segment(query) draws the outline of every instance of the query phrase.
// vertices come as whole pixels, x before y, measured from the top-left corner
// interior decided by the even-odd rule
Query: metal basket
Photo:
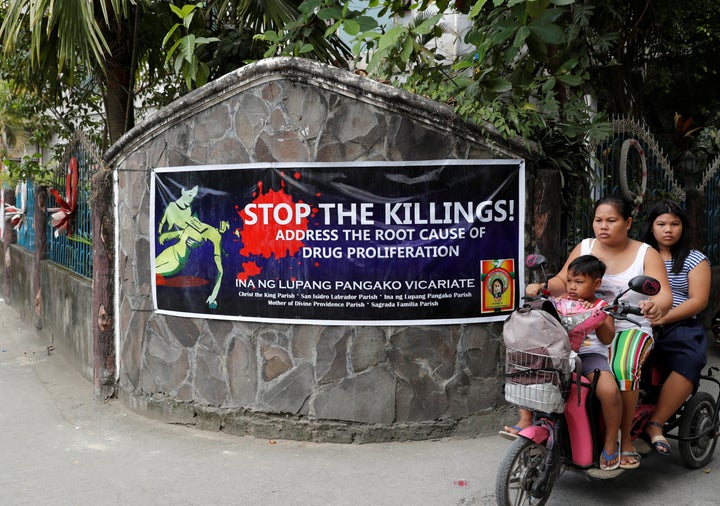
[[[570,384],[570,378],[574,365],[574,358],[568,357],[557,357],[511,348],[506,349],[505,399],[509,402],[533,411],[562,413]]]

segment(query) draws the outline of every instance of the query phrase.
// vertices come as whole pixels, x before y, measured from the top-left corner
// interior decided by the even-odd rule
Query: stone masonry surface
[[[191,319],[153,313],[151,285],[149,203],[151,170],[155,167],[279,161],[336,161],[498,158],[524,158],[518,147],[501,143],[494,133],[460,121],[448,107],[344,71],[297,59],[262,60],[190,94],[130,132],[109,152],[108,160],[117,172],[119,311],[120,396],[139,411],[171,421],[199,425],[218,430],[299,439],[339,441],[417,439],[454,434],[474,434],[495,425],[503,414],[501,324],[387,327],[288,325]]]

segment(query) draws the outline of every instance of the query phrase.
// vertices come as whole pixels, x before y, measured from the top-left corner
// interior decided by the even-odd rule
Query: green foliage
[[[167,104],[192,89],[264,56],[270,44],[253,40],[254,34],[269,30],[281,31],[297,20],[299,0],[210,0],[184,5],[165,0],[8,0],[0,11],[0,40],[4,55],[0,62],[0,79],[16,82],[35,98],[38,108],[37,117],[62,138],[70,138],[76,129],[80,129],[103,150],[134,125],[137,104],[142,114]],[[296,37],[304,37],[306,41],[298,53],[323,61],[344,64],[350,54],[349,48],[335,36],[325,37],[326,23],[317,17],[305,25],[296,24],[288,27]]]
[[[606,59],[603,65],[593,69],[593,79],[597,84],[595,90],[599,100],[609,112],[630,114],[644,119],[653,132],[673,131],[673,113],[678,112],[687,117],[694,117],[696,125],[707,125],[718,120],[716,115],[720,108],[720,97],[717,92],[720,85],[720,69],[717,64],[717,47],[720,43],[720,11],[716,0],[687,0],[682,2],[625,2],[613,1],[606,4],[597,2],[596,19],[604,18],[622,37],[623,43],[617,44],[611,58]]]
[[[173,68],[175,73],[182,76],[188,89],[206,84],[210,73],[208,64],[200,59],[197,51],[205,45],[218,42],[220,39],[216,37],[206,37],[196,36],[191,30],[191,26],[196,13],[203,7],[203,2],[195,4],[187,4],[180,8],[170,3],[170,9],[182,21],[173,25],[163,39],[162,45],[164,49],[172,40],[172,44],[167,50],[166,63],[173,62]],[[182,35],[177,33],[182,31]]]
[[[77,242],[92,247],[93,243],[92,240],[92,236],[87,234],[78,235],[76,234],[72,234],[67,237],[69,241]]]
[[[1,64],[4,72],[41,100],[58,110],[64,109],[67,116],[69,110],[64,102],[67,94],[76,87],[85,88],[90,81],[94,83],[94,93],[102,98],[105,116],[104,135],[106,139],[105,145],[115,140],[133,125],[132,92],[134,88],[132,56],[144,53],[133,47],[133,21],[137,19],[133,14],[150,0],[115,0],[78,2],[74,0],[8,0],[0,14],[3,18],[0,33],[4,58]]]
[[[441,36],[444,32],[440,24],[443,15],[439,13],[431,16],[419,16],[414,23],[396,25],[383,33],[368,31],[359,34],[356,38],[358,42],[355,47],[359,48],[358,44],[363,45],[372,55],[367,67],[368,72],[381,78],[388,79],[397,74],[406,72],[415,66],[436,65],[437,55],[425,45],[430,39]]]
[[[604,3],[588,0],[480,0],[473,2],[421,0],[415,3],[390,0],[369,1],[364,8],[351,9],[348,1],[308,0],[299,6],[302,12],[314,12],[329,25],[327,34],[342,30],[354,38],[353,49],[357,63],[364,63],[370,76],[451,105],[464,118],[482,124],[489,124],[506,139],[520,137],[538,148],[534,152],[540,165],[559,168],[567,188],[579,181],[592,179],[590,144],[610,134],[610,127],[605,114],[598,113],[587,101],[587,96],[600,96],[606,83],[598,79],[605,71],[626,64],[615,59],[629,25],[620,18],[626,3],[614,0]],[[444,15],[453,12],[453,8],[468,14],[474,25],[465,33],[463,42],[471,49],[447,62],[436,48],[439,37],[453,34],[443,24]],[[272,33],[268,39],[277,51],[293,45],[292,34]],[[370,15],[394,17],[395,23],[384,25],[365,21]]]
[[[598,108],[605,113],[630,113],[647,121],[653,130],[673,131],[672,112],[679,111],[702,126],[718,120],[718,69],[714,53],[720,39],[720,21],[715,0],[688,0],[680,4],[614,0],[433,0],[372,0],[352,3],[348,0],[211,0],[184,5],[162,0],[119,0],[78,2],[74,0],[9,0],[1,11],[4,57],[0,65],[0,77],[20,83],[38,101],[35,115],[43,128],[29,128],[30,133],[52,128],[67,136],[80,127],[103,147],[134,123],[134,111],[106,111],[109,91],[120,89],[128,93],[126,104],[141,103],[143,108],[162,106],[191,89],[254,60],[275,55],[302,56],[345,67],[353,57],[373,77],[452,105],[461,116],[479,123],[489,123],[505,137],[521,137],[538,146],[537,155],[541,162],[560,167],[568,178],[585,173],[588,141],[607,133],[607,123],[586,102],[586,95],[597,97]],[[462,40],[470,49],[450,62],[436,49],[439,38],[457,36],[442,15],[457,11],[467,13],[473,24]],[[127,71],[131,78],[114,82],[107,71],[112,68]],[[353,40],[349,45],[341,40],[340,33]]]
[[[384,1],[369,2],[366,9],[351,10],[348,2],[308,0],[299,6],[302,12],[314,12],[329,25],[327,34],[341,30],[355,37],[353,48],[358,60],[364,58],[369,74],[376,79],[389,80],[416,93],[453,104],[460,115],[472,120],[491,123],[502,135],[534,140],[551,125],[558,135],[570,138],[581,138],[594,131],[590,129],[591,110],[584,102],[584,94],[588,89],[590,57],[584,49],[595,42],[595,37],[590,37],[588,8],[576,6],[573,0],[543,0],[533,1],[501,0],[461,3],[475,23],[463,41],[474,48],[453,62],[446,62],[430,42],[452,33],[442,22],[444,13],[459,2],[434,2],[435,11],[429,14],[427,1],[411,5],[406,2]],[[412,21],[383,26],[369,20],[368,9],[379,8],[380,15],[405,16],[409,7],[414,15]],[[277,46],[289,46],[287,36],[274,33],[264,37]],[[614,37],[605,35],[603,45],[607,48]]]
[[[262,57],[283,56],[300,56],[340,66],[347,66],[347,61],[351,56],[350,50],[345,42],[336,34],[337,22],[352,14],[349,10],[349,4],[338,0],[307,0],[303,1],[287,2],[283,9],[269,9],[269,4],[263,13],[264,25],[261,29],[255,30],[254,40],[266,43],[267,48]],[[351,24],[350,30],[358,28]]]
[[[586,104],[585,95],[591,90],[590,69],[593,58],[588,49],[597,50],[597,35],[590,26],[592,7],[569,0],[523,2],[511,0],[494,0],[493,2],[477,1],[468,10],[474,24],[463,40],[473,49],[459,56],[450,66],[438,67],[439,72],[416,66],[403,85],[412,91],[452,104],[461,116],[479,123],[489,123],[502,135],[508,138],[519,136],[538,145],[537,157],[543,165],[559,167],[566,180],[579,176],[589,177],[587,141],[606,135],[610,126]],[[605,33],[600,45],[608,51],[617,35]]]
[[[6,153],[3,153],[3,172],[0,176],[0,182],[14,184],[19,181],[26,181],[31,180],[43,184],[50,184],[53,180],[53,174],[51,164],[42,164],[42,153],[35,152],[29,155],[23,155],[21,159],[14,158],[12,159],[6,157]]]
[[[42,180],[49,175],[49,169],[41,163],[41,154],[33,150],[42,150],[50,138],[50,130],[33,95],[24,90],[5,81],[0,81],[0,153],[3,170],[0,178],[5,182],[15,182],[19,180],[31,179]]]

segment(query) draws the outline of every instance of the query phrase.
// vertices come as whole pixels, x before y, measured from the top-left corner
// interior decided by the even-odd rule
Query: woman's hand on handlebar
[[[643,316],[653,324],[658,324],[663,315],[662,309],[658,306],[651,300],[646,300],[644,301],[640,301],[639,305],[642,311]]]

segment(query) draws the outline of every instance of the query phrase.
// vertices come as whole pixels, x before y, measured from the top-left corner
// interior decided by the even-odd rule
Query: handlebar
[[[632,315],[643,316],[641,308],[622,301],[617,301],[614,303],[603,307],[602,311],[617,320],[625,320],[639,326],[642,324],[634,319],[629,317],[628,315]]]
[[[616,319],[628,321],[641,327],[641,323],[627,316],[632,315],[643,316],[641,308],[619,300],[629,291],[633,291],[648,296],[652,296],[656,295],[660,292],[661,286],[659,281],[652,277],[644,275],[637,275],[628,281],[628,287],[616,296],[613,302],[602,308],[605,313]],[[530,254],[526,260],[526,266],[530,269],[541,269],[545,280],[536,296],[523,296],[522,299],[528,302],[536,302],[542,300],[549,300],[551,296],[548,286],[548,278],[544,268],[547,264],[547,259],[539,254]]]
[[[602,307],[601,310],[610,316],[617,320],[623,320],[628,321],[640,327],[642,323],[627,315],[632,315],[643,316],[641,308],[626,302],[618,300],[613,301],[615,302]],[[531,302],[550,299],[550,293],[542,289],[536,296],[531,296],[527,295],[520,297],[527,302]]]

